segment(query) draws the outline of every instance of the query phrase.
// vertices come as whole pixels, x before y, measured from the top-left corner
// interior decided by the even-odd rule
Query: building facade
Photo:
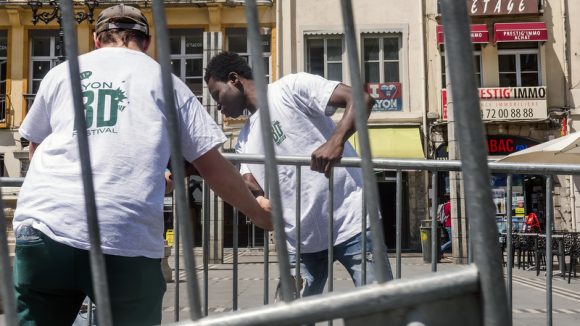
[[[368,121],[373,157],[422,159],[426,158],[423,147],[428,137],[428,124],[426,99],[426,67],[423,63],[424,53],[424,1],[413,1],[353,0],[353,10],[356,38],[363,82],[368,91],[377,101]],[[278,34],[277,45],[279,56],[275,67],[279,76],[305,71],[350,84],[349,62],[339,0],[277,0],[277,26]],[[427,203],[427,176],[421,172],[404,172],[404,199],[402,240],[403,248],[420,248],[419,229],[421,220],[428,218]],[[395,247],[395,210],[396,206],[395,173],[386,171],[377,174],[379,192],[386,242],[391,249]],[[332,117],[340,120],[340,113]],[[356,148],[356,136],[352,141]]]
[[[564,135],[572,131],[573,98],[570,94],[569,60],[570,22],[577,13],[569,9],[569,1],[549,0],[465,0],[471,20],[471,34],[476,83],[479,87],[480,109],[487,137],[487,152],[490,160],[496,160],[517,151]],[[445,42],[438,2],[434,0],[429,2],[425,19],[427,27],[426,58],[428,65],[429,103],[430,111],[439,117],[431,126],[431,141],[429,145],[429,157],[436,159],[459,159],[454,131],[453,110],[462,110],[451,106],[448,95],[453,86],[446,77]],[[506,174],[493,174],[491,182],[498,223],[505,219],[508,210],[512,210],[516,229],[522,225],[524,216],[534,212],[544,221],[546,200],[545,175],[513,175],[513,207],[506,207]],[[467,254],[467,237],[462,180],[456,172],[440,178],[438,193],[451,193],[454,246],[454,258],[463,262]],[[555,179],[554,195],[555,211],[555,229],[560,230],[572,230],[576,228],[574,205],[571,194],[571,177],[560,176]]]

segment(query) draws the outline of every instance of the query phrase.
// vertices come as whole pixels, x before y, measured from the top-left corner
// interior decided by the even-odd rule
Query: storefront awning
[[[393,158],[416,159],[424,159],[425,157],[422,144],[420,131],[418,127],[369,127],[369,133],[372,156],[378,158]],[[349,140],[360,156],[360,151],[358,141],[358,134],[355,133]]]
[[[494,24],[494,42],[529,42],[548,41],[548,34],[546,26],[544,22],[525,22],[521,23],[498,23]]]
[[[489,43],[489,34],[488,29],[486,24],[471,24],[470,27],[471,40],[473,44],[480,43]],[[444,34],[442,25],[438,25],[436,28],[437,36],[437,41],[438,45],[439,45],[444,43]]]

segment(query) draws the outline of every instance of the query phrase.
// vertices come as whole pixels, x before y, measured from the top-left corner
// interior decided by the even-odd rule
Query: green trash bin
[[[421,220],[420,234],[422,251],[423,260],[427,263],[431,263],[431,257],[432,253],[431,244],[431,220]],[[440,261],[442,254],[440,247],[440,243],[441,229],[439,225],[437,225],[437,243],[438,261]]]

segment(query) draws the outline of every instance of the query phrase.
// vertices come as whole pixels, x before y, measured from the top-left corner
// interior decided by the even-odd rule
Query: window
[[[51,68],[58,64],[59,61],[57,57],[58,53],[57,49],[58,37],[56,31],[33,31],[30,36],[30,54],[29,77],[29,92],[32,94],[36,94],[38,90],[41,81]]]
[[[499,81],[501,87],[514,87],[537,86],[541,85],[539,62],[539,51],[537,47],[533,48],[521,48],[527,44],[515,43],[498,44]]]
[[[170,50],[173,73],[181,79],[201,101],[203,86],[203,30],[171,30],[169,39],[170,43]]]
[[[364,76],[366,83],[400,82],[400,62],[401,38],[394,35],[392,36],[367,36],[363,37],[363,44]]]
[[[250,66],[252,66],[252,61],[250,58],[250,47],[246,29],[231,28],[226,30],[227,51],[234,52],[246,59]],[[270,67],[271,49],[271,34],[269,28],[262,28],[261,31],[262,49],[266,83],[271,82],[271,71]]]
[[[474,59],[474,66],[476,78],[476,87],[481,88],[483,83],[482,80],[482,72],[481,49],[481,44],[474,44],[474,53],[473,51]],[[446,75],[445,54],[443,49],[442,45],[441,56],[442,78],[442,85],[444,89],[446,86]]]
[[[7,55],[8,49],[6,31],[0,31],[0,122],[6,121],[6,117],[7,101],[6,95],[7,65]]]
[[[334,36],[330,37],[317,37],[307,38],[306,45],[307,52],[306,71],[326,78],[330,80],[341,81],[343,80],[343,58],[344,50],[342,36]]]

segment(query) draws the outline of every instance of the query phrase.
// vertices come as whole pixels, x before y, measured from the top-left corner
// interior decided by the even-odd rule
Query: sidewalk
[[[545,280],[545,270],[536,277],[536,271],[517,270],[517,266],[513,271],[513,307],[514,325],[546,325],[546,319],[545,311],[546,305]],[[238,261],[238,309],[243,309],[264,305],[264,277],[263,252],[254,249],[250,250],[240,249]],[[209,315],[232,311],[233,295],[233,269],[231,249],[224,252],[224,264],[209,264],[209,290]],[[580,278],[572,279],[571,285],[560,277],[553,276],[553,325],[580,325]],[[417,278],[431,273],[431,264],[423,262],[422,255],[418,254],[403,254],[401,269],[402,278]],[[175,313],[175,295],[176,291],[175,282],[167,283],[167,291],[164,298],[163,307],[163,324],[173,323]],[[179,316],[181,321],[189,319],[189,313],[185,276],[184,263],[180,263]],[[335,293],[353,288],[351,278],[339,263],[335,263],[333,285]],[[278,278],[278,267],[275,253],[269,254],[268,303],[274,302],[274,295]],[[465,268],[465,265],[453,265],[449,259],[444,259],[438,266],[438,272],[450,271]],[[202,297],[204,292],[203,269],[198,269],[197,276]],[[396,269],[394,254],[389,255],[394,273]],[[201,267],[202,257],[196,254],[196,264]],[[169,264],[173,269],[174,263],[174,256],[170,256]],[[343,325],[339,322],[334,325]]]

